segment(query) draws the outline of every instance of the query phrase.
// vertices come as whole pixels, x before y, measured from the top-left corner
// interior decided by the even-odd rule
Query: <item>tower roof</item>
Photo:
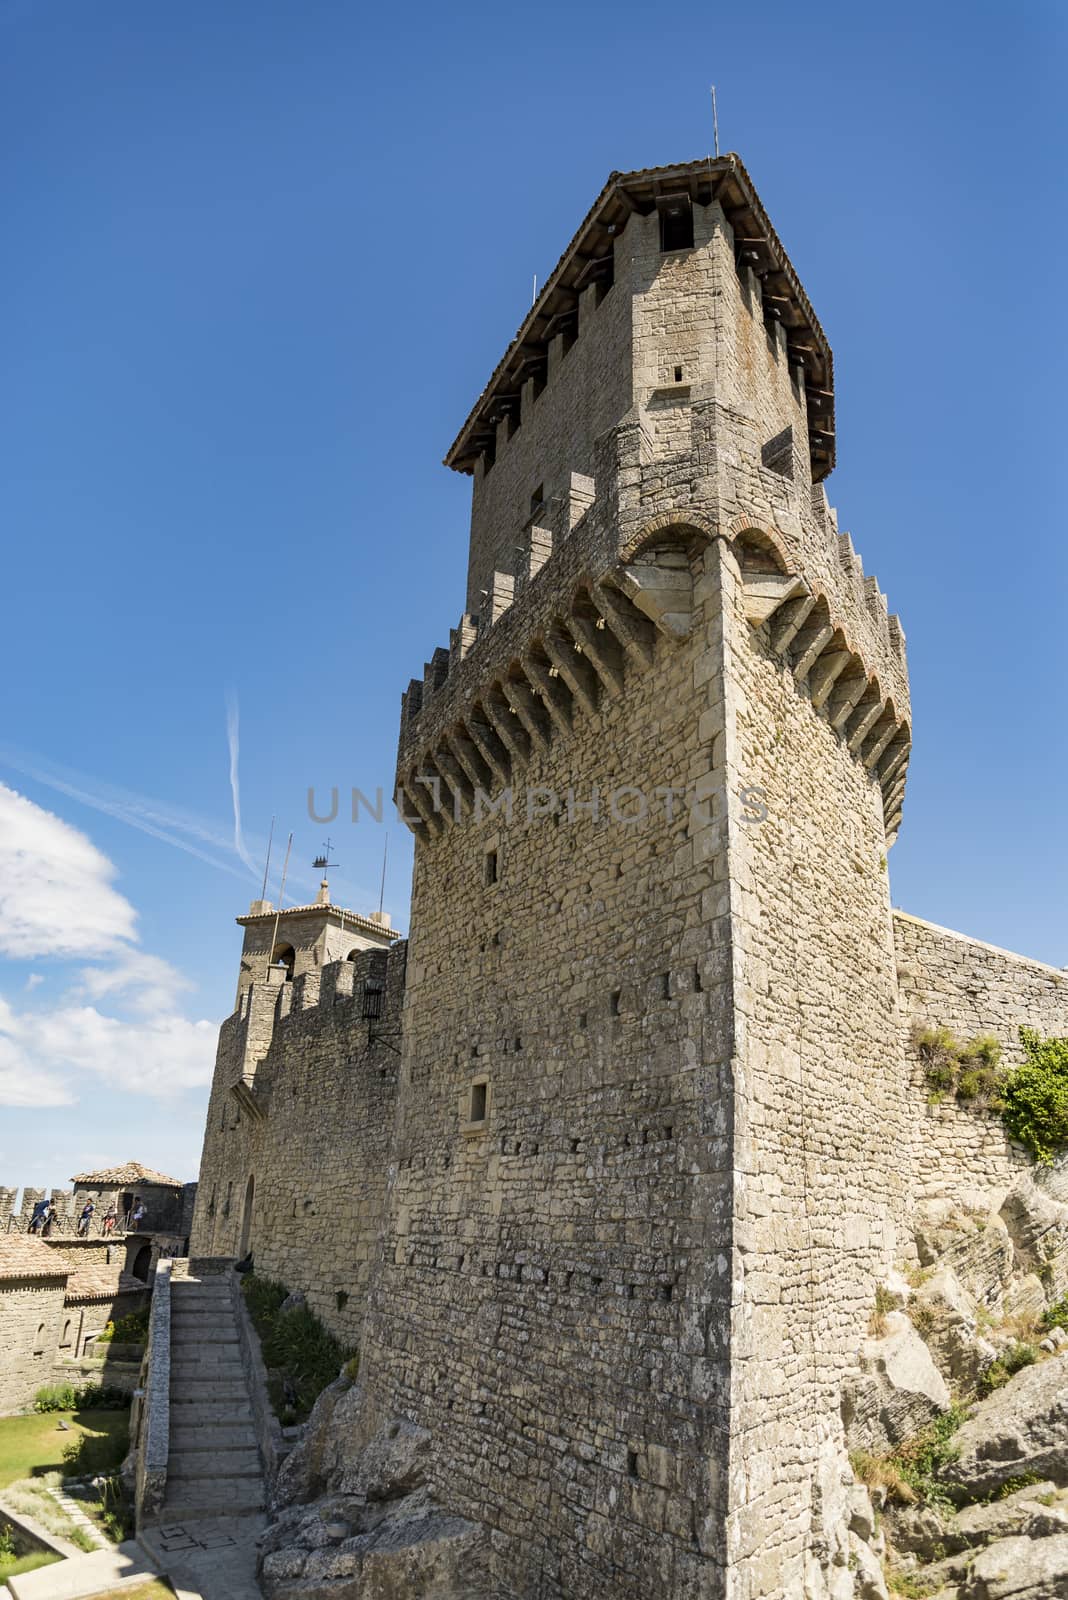
[[[318,901],[314,903],[283,908],[280,913],[265,902],[253,902],[268,907],[261,911],[251,911],[248,915],[235,918],[238,925],[246,926],[271,923],[279,915],[281,925],[296,917],[320,917],[332,922],[336,926],[376,936],[386,941],[396,940],[402,937],[400,933],[372,917],[368,917],[339,906]]]
[[[541,291],[445,457],[445,464],[463,472],[472,472],[476,460],[493,435],[506,397],[515,397],[529,365],[543,361],[554,319],[575,304],[578,294],[596,278],[599,269],[612,255],[614,239],[634,211],[646,216],[671,195],[686,194],[701,205],[717,200],[734,230],[736,247],[763,282],[765,304],[785,328],[792,363],[804,366],[808,399],[813,480],[820,481],[832,470],[835,461],[833,363],[830,345],[740,158],[734,153],[678,165],[612,173]]]
[[[175,1188],[183,1187],[182,1180],[172,1178],[145,1167],[140,1163],[131,1161],[119,1166],[94,1172],[77,1174],[72,1177],[71,1182],[76,1184],[98,1186],[133,1184],[152,1185]]]

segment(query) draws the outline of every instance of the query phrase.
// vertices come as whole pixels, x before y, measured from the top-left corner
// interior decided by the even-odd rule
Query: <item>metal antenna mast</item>
[[[713,118],[714,140],[714,152],[717,159],[719,155],[718,119],[717,111],[716,88],[714,84],[711,87],[711,94]]]
[[[290,832],[288,840],[280,887],[270,951],[268,955],[268,968],[272,963],[273,954],[277,943],[277,936],[284,892],[293,834]]]
[[[380,887],[379,918],[381,918],[384,902],[384,892],[386,877],[386,869],[388,854],[388,831],[385,838],[383,857],[383,862]]]
[[[266,899],[266,894],[273,839],[273,833],[276,819],[273,815],[272,817],[266,856],[265,867],[262,890],[261,891],[261,900]]]

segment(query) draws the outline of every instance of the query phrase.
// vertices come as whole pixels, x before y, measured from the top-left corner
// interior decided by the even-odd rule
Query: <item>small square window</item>
[[[483,1080],[473,1083],[470,1087],[468,1120],[470,1124],[478,1124],[483,1123],[487,1120],[488,1100],[488,1083]]]

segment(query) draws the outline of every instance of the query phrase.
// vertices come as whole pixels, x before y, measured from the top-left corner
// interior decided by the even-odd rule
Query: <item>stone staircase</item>
[[[209,1277],[174,1279],[171,1286],[170,1440],[166,1492],[161,1522],[182,1523],[208,1518],[253,1516],[264,1511],[266,1503],[262,1466],[254,1430],[248,1386],[242,1363],[234,1308],[227,1279]]]

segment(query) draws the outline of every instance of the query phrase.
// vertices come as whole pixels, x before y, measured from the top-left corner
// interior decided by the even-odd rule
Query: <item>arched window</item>
[[[151,1264],[152,1246],[147,1243],[139,1247],[131,1262],[130,1270],[134,1276],[144,1283],[148,1281]]]
[[[69,1347],[71,1341],[72,1319],[68,1317],[64,1323],[62,1336],[60,1343],[63,1348]]]
[[[44,1353],[46,1340],[46,1325],[42,1322],[38,1326],[34,1344],[33,1352],[36,1356]]]
[[[354,962],[365,952],[359,947],[354,947],[348,954],[345,959],[350,962]]]
[[[286,970],[286,981],[291,981],[293,977],[295,961],[295,950],[291,944],[280,942],[274,946],[271,958],[271,964],[275,966],[284,966]]]

